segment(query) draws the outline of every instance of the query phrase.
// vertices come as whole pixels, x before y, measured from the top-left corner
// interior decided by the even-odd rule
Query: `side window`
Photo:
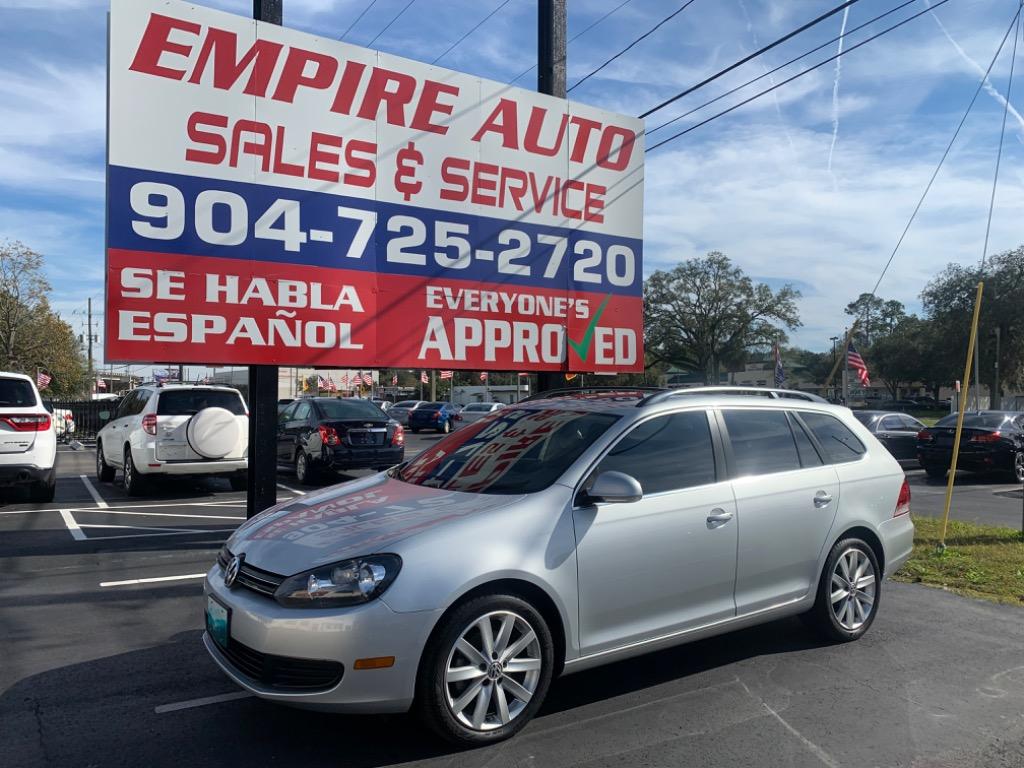
[[[599,464],[595,474],[606,471],[624,472],[638,480],[645,494],[664,492],[709,484],[716,482],[714,451],[707,415],[705,411],[691,411],[653,418],[637,426],[615,445]]]
[[[919,431],[925,428],[923,423],[911,417],[905,415],[900,417],[903,430],[908,430]]]
[[[291,420],[293,414],[298,404],[294,402],[285,407],[279,414],[278,419],[279,425],[282,425]]]
[[[125,396],[118,409],[117,416],[118,418],[131,416],[136,413],[137,400],[140,393],[137,390]]]
[[[145,408],[150,398],[150,392],[143,390],[137,390],[135,394],[135,400],[132,409],[132,415],[140,414]]]
[[[811,467],[822,466],[823,462],[812,441],[801,424],[796,419],[790,416],[790,424],[796,442],[801,465],[804,468]]]
[[[902,425],[902,421],[900,417],[894,416],[887,416],[882,419],[880,426],[880,429],[884,431],[901,429]]]
[[[310,418],[311,406],[309,402],[300,402],[294,412],[290,419],[292,421],[306,421]]]
[[[801,464],[796,443],[786,413],[781,410],[725,410],[723,413],[736,465],[735,469],[738,476],[759,475],[801,469]]]
[[[810,412],[801,412],[801,417],[809,427],[824,450],[826,459],[830,463],[840,463],[854,461],[860,458],[866,451],[864,444],[841,422],[836,418],[830,415]]]

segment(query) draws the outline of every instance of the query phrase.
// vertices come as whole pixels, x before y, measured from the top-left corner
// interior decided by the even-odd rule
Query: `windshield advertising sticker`
[[[637,119],[324,38],[173,0],[112,0],[110,18],[105,356],[107,360],[504,370],[642,371],[642,298],[643,125]]]

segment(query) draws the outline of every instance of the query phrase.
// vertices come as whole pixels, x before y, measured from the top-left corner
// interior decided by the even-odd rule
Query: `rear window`
[[[35,394],[31,384],[27,381],[19,379],[0,379],[0,406],[7,407],[30,407],[37,405]]]
[[[1011,416],[1001,413],[983,413],[979,414],[965,414],[963,425],[967,427],[998,428],[1003,425]],[[957,414],[952,414],[943,418],[937,422],[936,426],[943,427],[955,427],[957,422]]]
[[[554,483],[619,417],[611,414],[561,409],[534,409],[518,408],[504,410],[487,419],[478,421],[455,432],[419,455],[398,472],[398,479],[414,484],[454,491],[490,494],[520,494],[540,491]]]
[[[854,435],[852,431],[836,418],[826,414],[810,412],[801,412],[800,416],[811,430],[821,445],[828,463],[842,463],[857,460],[865,453],[866,449],[863,443]]]
[[[334,399],[317,401],[316,406],[326,419],[335,420],[366,419],[383,420],[387,415],[374,403],[364,400],[356,400]]]
[[[417,401],[403,401],[398,403],[392,407],[401,408],[412,409],[417,403]]]
[[[870,425],[877,417],[877,414],[858,412],[853,413],[856,419],[866,426]]]
[[[206,408],[217,407],[224,409],[235,415],[245,415],[245,408],[239,393],[230,391],[206,390],[168,390],[159,393],[157,411],[157,415],[193,415]]]
[[[464,409],[465,412],[488,412],[492,407],[488,404],[468,404]]]

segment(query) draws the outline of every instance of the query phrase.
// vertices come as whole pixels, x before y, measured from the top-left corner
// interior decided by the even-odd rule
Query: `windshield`
[[[470,412],[485,412],[490,410],[491,406],[488,404],[470,404],[465,407],[463,411]]]
[[[398,403],[392,407],[399,408],[411,409],[415,407],[418,401],[403,401]]]
[[[30,382],[20,379],[0,379],[0,406],[15,407],[30,407],[36,405],[35,394]]]
[[[167,390],[160,393],[158,403],[157,415],[193,415],[206,408],[215,407],[223,408],[235,415],[246,415],[245,407],[239,393],[234,391],[198,390]]]
[[[316,405],[326,419],[374,419],[379,420],[387,417],[382,410],[370,401],[350,399],[336,399],[332,400],[318,400]]]
[[[854,412],[853,416],[864,425],[869,425],[877,418],[877,414],[867,413],[862,413]]]
[[[1001,427],[1004,423],[1012,418],[1012,415],[1001,413],[987,413],[973,414],[967,413],[964,417],[963,427],[982,428],[996,428]],[[956,427],[957,414],[951,414],[938,421],[936,426],[943,427]]]
[[[617,415],[559,409],[523,409],[506,410],[459,430],[421,454],[400,470],[397,477],[405,482],[455,491],[491,494],[509,494],[532,493],[542,490],[556,481],[575,460],[619,419]]]

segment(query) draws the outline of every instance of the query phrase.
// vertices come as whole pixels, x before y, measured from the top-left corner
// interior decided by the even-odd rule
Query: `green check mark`
[[[612,296],[608,294],[599,306],[587,327],[582,339],[578,342],[567,336],[567,340],[569,344],[576,352],[582,361],[586,362],[590,350],[591,342],[595,329],[604,311]]]

